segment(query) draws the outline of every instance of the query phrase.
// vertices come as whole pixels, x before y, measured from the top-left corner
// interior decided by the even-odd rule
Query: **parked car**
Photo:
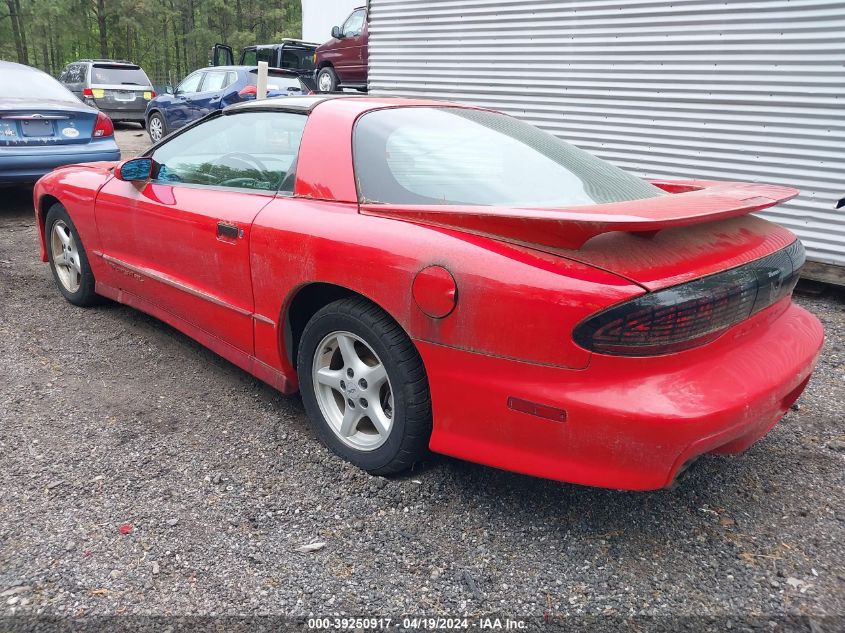
[[[173,92],[159,95],[148,104],[145,116],[148,133],[152,142],[157,142],[169,133],[211,112],[242,101],[254,98],[257,81],[257,66],[220,66],[199,69],[186,77]],[[300,95],[311,91],[297,72],[273,68],[268,71],[268,91],[275,93]]]
[[[368,15],[366,5],[353,10],[342,26],[332,27],[331,39],[317,48],[315,59],[315,82],[318,92],[332,92],[345,88],[353,88],[364,91],[367,89],[368,62]]]
[[[112,123],[108,116],[81,102],[54,78],[35,68],[11,62],[0,61],[0,136],[0,183],[31,183],[57,166],[94,161],[114,161],[120,159],[120,152],[114,140]]]
[[[307,82],[313,81],[315,54],[318,44],[294,39],[284,39],[278,43],[272,44],[247,46],[242,49],[238,64],[242,66],[255,66],[262,61],[267,62],[269,67],[295,71],[302,75]],[[227,66],[234,65],[234,53],[231,46],[223,44],[217,44],[211,49],[210,66]]]
[[[101,295],[131,305],[170,324],[284,393],[301,392],[305,408],[321,439],[338,454],[374,474],[405,470],[431,450],[505,469],[589,485],[639,490],[666,487],[700,454],[741,452],[769,431],[805,388],[820,352],[824,333],[817,318],[790,300],[805,257],[802,245],[789,230],[751,214],[797,195],[797,190],[780,186],[688,180],[647,182],[518,120],[495,112],[454,104],[337,95],[273,99],[230,106],[154,146],[141,157],[117,164],[62,169],[42,178],[34,191],[42,261],[49,261],[60,293],[74,305],[89,306]]]
[[[152,83],[140,66],[126,61],[98,59],[96,60],[80,60],[66,66],[59,77],[59,81],[75,94],[80,100],[104,112],[114,121],[129,121],[145,124],[144,115],[147,105],[156,95]]]

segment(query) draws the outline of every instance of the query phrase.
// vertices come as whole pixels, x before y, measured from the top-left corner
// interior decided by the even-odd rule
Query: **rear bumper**
[[[101,161],[115,161],[120,160],[120,151],[116,143],[112,138],[93,141],[86,145],[64,146],[36,148],[30,148],[26,151],[21,151],[14,149],[4,150],[0,147],[0,183],[27,183],[34,182],[47,173],[60,166],[77,163]]]
[[[644,359],[593,355],[589,367],[580,371],[533,365],[417,342],[429,375],[434,413],[434,427],[430,444],[433,451],[525,474],[587,485],[634,490],[658,489],[670,484],[684,464],[697,456],[708,452],[735,453],[746,449],[770,430],[804,389],[816,362],[823,340],[822,326],[813,315],[793,304],[780,303],[735,327],[709,346],[671,355]],[[555,421],[508,409],[509,396],[565,410],[566,422]]]
[[[101,111],[107,115],[114,121],[126,121],[143,122],[145,119],[146,105],[143,109],[137,110],[125,110],[104,108],[100,108]]]

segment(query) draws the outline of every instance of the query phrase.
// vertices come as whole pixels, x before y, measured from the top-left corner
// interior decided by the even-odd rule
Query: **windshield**
[[[16,98],[32,100],[45,99],[67,101],[79,103],[78,99],[55,79],[40,71],[28,68],[6,68],[0,69],[0,84],[2,88],[0,92],[0,98]]]
[[[137,66],[114,65],[94,64],[91,71],[90,84],[111,84],[116,85],[123,84],[130,85],[149,86],[150,82],[143,70]]]
[[[486,111],[449,107],[405,107],[374,111],[363,116],[356,125],[353,140],[355,168],[361,202],[419,205],[473,205],[523,207],[558,207],[634,200],[665,195],[661,189],[551,135],[509,116]]]
[[[275,49],[268,47],[267,48],[249,49],[243,51],[240,62],[241,65],[245,65],[252,66],[257,65],[259,61],[267,62],[270,67],[275,66]]]

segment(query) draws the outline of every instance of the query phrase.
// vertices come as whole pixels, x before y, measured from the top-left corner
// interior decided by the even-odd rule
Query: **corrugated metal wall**
[[[829,0],[754,0],[748,1],[666,0],[370,0],[370,92],[429,96],[481,104],[516,115],[631,171],[647,177],[691,177],[758,181],[799,186],[803,195],[767,215],[792,229],[804,241],[811,259],[845,266],[845,211],[833,207],[845,193],[845,2]]]

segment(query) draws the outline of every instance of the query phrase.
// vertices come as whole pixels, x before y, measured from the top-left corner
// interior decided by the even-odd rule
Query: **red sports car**
[[[34,195],[44,261],[49,261],[59,290],[71,303],[87,307],[103,296],[134,307],[165,321],[286,394],[300,390],[308,414],[327,446],[370,473],[389,474],[411,466],[429,450],[532,475],[603,487],[645,490],[668,486],[689,463],[703,453],[738,453],[766,434],[806,387],[824,337],[819,321],[790,300],[804,259],[803,247],[788,230],[750,214],[795,196],[797,190],[770,185],[700,181],[645,182],[517,119],[487,110],[440,102],[369,97],[323,96],[269,100],[232,106],[179,131],[130,161],[62,167],[39,180]]]

